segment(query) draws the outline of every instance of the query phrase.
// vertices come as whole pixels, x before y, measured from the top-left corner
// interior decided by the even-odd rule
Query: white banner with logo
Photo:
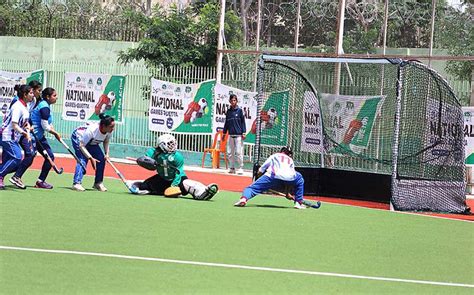
[[[199,83],[191,84],[179,84],[153,79],[151,81],[151,94],[149,108],[149,129],[153,131],[168,132],[195,133],[211,133],[211,118],[213,106],[212,103],[212,94],[215,83],[215,80],[210,80]]]
[[[320,109],[319,102],[313,92],[308,91],[304,93],[304,100],[302,116],[302,120],[303,124],[302,129],[301,151],[308,152],[316,153],[320,153],[324,152],[323,147],[323,138],[322,133],[321,114]]]
[[[467,164],[474,165],[474,107],[462,107],[462,109],[464,117],[464,130],[465,150],[465,164]]]
[[[113,117],[118,122],[122,122],[122,116],[123,98],[125,82],[125,76],[119,75],[96,74],[86,73],[77,73],[69,72],[65,74],[65,87],[63,99],[63,108],[62,117],[64,120],[77,121],[95,121],[99,120],[99,114],[104,113]]]
[[[224,85],[222,84],[216,83],[214,90],[214,111],[212,125],[212,130],[213,134],[223,129],[225,122],[226,117],[226,113],[229,107],[230,107],[229,98],[231,94],[236,94],[238,101],[238,106],[242,109],[245,119],[247,133],[251,132],[251,127],[253,122],[256,118],[257,110],[257,93],[255,92],[246,91]]]
[[[0,101],[1,115],[4,116],[6,111],[9,107],[13,99],[16,95],[16,92],[14,90],[14,86],[18,84],[27,84],[31,81],[35,80],[39,82],[45,87],[46,79],[46,75],[44,70],[37,70],[29,72],[9,72],[0,70]]]
[[[461,115],[459,107],[442,102],[440,110],[440,101],[433,99],[428,99],[426,112],[427,122],[427,128],[425,128],[425,140],[423,148],[432,147],[429,153],[423,153],[426,162],[430,162],[434,159],[443,166],[458,166],[463,161],[458,161],[462,157],[462,153],[456,153],[452,156],[453,151],[459,150],[456,145],[457,145],[458,138],[461,134],[463,126],[460,126],[459,122],[459,118]]]
[[[385,96],[354,96],[327,94],[321,94],[321,107],[324,118],[324,125],[327,133],[331,140],[325,143],[330,153],[353,153],[360,154],[368,147],[376,118],[379,114],[385,98]]]

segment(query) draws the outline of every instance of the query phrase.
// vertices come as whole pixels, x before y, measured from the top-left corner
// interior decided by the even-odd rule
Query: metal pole
[[[386,46],[387,36],[388,18],[388,14],[389,0],[385,0],[384,7],[384,16],[383,35],[383,55],[387,54],[386,53]]]
[[[345,7],[345,0],[339,0],[339,7],[337,23],[337,31],[335,49],[337,57],[343,53],[343,35],[344,29]],[[334,80],[333,91],[334,94],[339,94],[339,90],[341,70],[341,65],[339,62],[335,64]]]
[[[301,0],[298,0],[297,2],[297,6],[296,23],[295,39],[294,43],[295,42],[294,46],[295,48],[295,53],[299,52],[298,51],[299,38],[300,22],[301,3]]]
[[[431,67],[431,59],[433,51],[434,35],[435,20],[436,4],[436,0],[432,0],[432,8],[431,27],[430,39],[429,52],[429,61],[428,66]]]
[[[217,55],[216,72],[216,81],[217,83],[221,83],[222,75],[222,66],[223,52],[222,54],[223,46],[224,27],[225,13],[225,5],[226,1],[225,0],[221,0],[220,14],[219,23],[218,42],[217,47],[218,51]]]
[[[258,65],[258,79],[257,90],[258,88],[257,105],[256,130],[254,150],[254,159],[253,176],[255,177],[257,173],[257,169],[260,161],[261,153],[261,141],[260,143],[261,137],[261,111],[263,107],[264,95],[264,70],[265,64],[264,59],[260,55]]]
[[[258,11],[257,16],[257,22],[256,41],[256,50],[258,53],[259,49],[260,36],[261,26],[261,0],[258,0],[257,7]],[[254,80],[253,87],[253,91],[256,91],[257,84],[258,64],[259,60],[259,56],[257,55],[255,59],[254,74]]]

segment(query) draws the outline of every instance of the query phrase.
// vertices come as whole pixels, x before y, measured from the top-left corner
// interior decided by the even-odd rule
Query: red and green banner
[[[103,113],[112,117],[118,122],[123,122],[123,105],[125,80],[125,76],[119,75],[96,74],[84,73],[74,73],[70,72],[65,74],[65,87],[63,99],[63,108],[62,117],[64,120],[77,121],[95,121],[99,120],[99,114]]]
[[[375,120],[379,113],[384,101],[385,96],[352,96],[328,94],[321,94],[321,106],[323,117],[323,122],[326,133],[331,138],[331,142],[327,142],[330,153],[339,153],[344,154],[349,152],[360,154],[368,147],[373,130]]]
[[[245,119],[247,134],[251,133],[251,126],[256,117],[257,111],[257,93],[242,90],[218,83],[217,82],[214,91],[214,111],[212,125],[213,134],[223,129],[225,122],[227,109],[230,107],[229,98],[231,94],[236,94],[238,101],[238,106],[242,109]],[[248,138],[244,142],[249,143]]]
[[[215,80],[210,80],[199,83],[191,84],[179,84],[153,79],[151,81],[151,94],[149,108],[149,129],[153,131],[166,132],[195,133],[212,133],[211,127],[213,110],[213,93],[215,84]]]
[[[287,136],[288,132],[287,128],[289,101],[289,90],[277,92],[271,93],[268,97],[264,99],[264,104],[260,113],[261,119],[261,135],[260,139],[262,145],[277,146],[287,145]],[[255,143],[255,138],[257,131],[256,117],[252,122],[252,124],[244,142],[251,143]]]
[[[27,84],[31,81],[35,80],[39,82],[45,87],[46,81],[46,74],[44,70],[36,70],[29,72],[14,72],[0,71],[0,101],[1,115],[3,116],[11,103],[16,94],[14,90],[14,86],[18,84]]]

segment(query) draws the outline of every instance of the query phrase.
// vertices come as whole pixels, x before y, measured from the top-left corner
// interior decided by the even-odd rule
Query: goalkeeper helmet
[[[160,147],[162,151],[169,153],[175,152],[177,148],[177,142],[174,136],[170,134],[164,134],[158,137],[158,147]]]
[[[292,157],[293,153],[291,147],[287,146],[283,147],[282,147],[280,151],[280,152],[285,154],[289,156],[290,157]]]

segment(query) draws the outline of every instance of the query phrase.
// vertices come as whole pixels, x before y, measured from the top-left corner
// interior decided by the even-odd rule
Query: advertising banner
[[[474,165],[474,107],[462,107],[462,109],[464,116],[464,130],[465,150],[465,164],[469,164]]]
[[[289,103],[289,90],[277,92],[272,92],[265,101],[264,105],[261,111],[261,145],[278,146],[282,146],[287,145],[287,127]],[[251,143],[255,143],[255,138],[257,130],[256,117],[252,122],[249,133],[247,135],[245,142]]]
[[[214,96],[215,100],[214,107],[214,113],[212,125],[212,130],[213,134],[223,129],[225,122],[227,109],[230,107],[229,100],[229,96],[232,94],[236,94],[238,101],[238,105],[242,110],[244,114],[246,126],[247,134],[250,132],[252,124],[256,117],[257,111],[257,93],[255,92],[244,91],[239,89],[227,86],[222,84],[216,83],[214,90]],[[245,142],[249,142],[246,138]]]
[[[213,111],[213,92],[215,84],[215,80],[210,80],[199,83],[191,84],[177,84],[159,80],[151,79],[151,95],[149,109],[149,129],[153,131],[168,132],[193,133],[211,133],[211,118]]]
[[[302,137],[300,150],[305,152],[322,153],[324,152],[323,145],[322,127],[321,118],[321,113],[318,99],[316,97],[313,92],[306,91],[304,95],[304,102],[302,116],[302,120],[303,124],[302,129]]]
[[[65,74],[65,87],[63,99],[63,106],[62,119],[72,121],[95,121],[99,120],[99,114],[104,113],[112,117],[119,123],[123,121],[123,116],[122,112],[123,104],[123,98],[125,82],[125,76],[117,75],[78,73],[69,72]]]
[[[13,99],[16,95],[16,92],[14,90],[14,86],[18,84],[27,84],[31,81],[35,80],[39,82],[45,87],[46,80],[45,71],[43,70],[37,70],[30,72],[14,72],[0,71],[0,98],[1,116],[3,117],[6,111],[9,107]]]
[[[352,96],[328,94],[321,94],[321,100],[324,124],[327,133],[331,140],[326,142],[331,153],[354,153],[359,154],[365,150],[369,144],[375,120],[379,114],[385,98],[385,96]]]

